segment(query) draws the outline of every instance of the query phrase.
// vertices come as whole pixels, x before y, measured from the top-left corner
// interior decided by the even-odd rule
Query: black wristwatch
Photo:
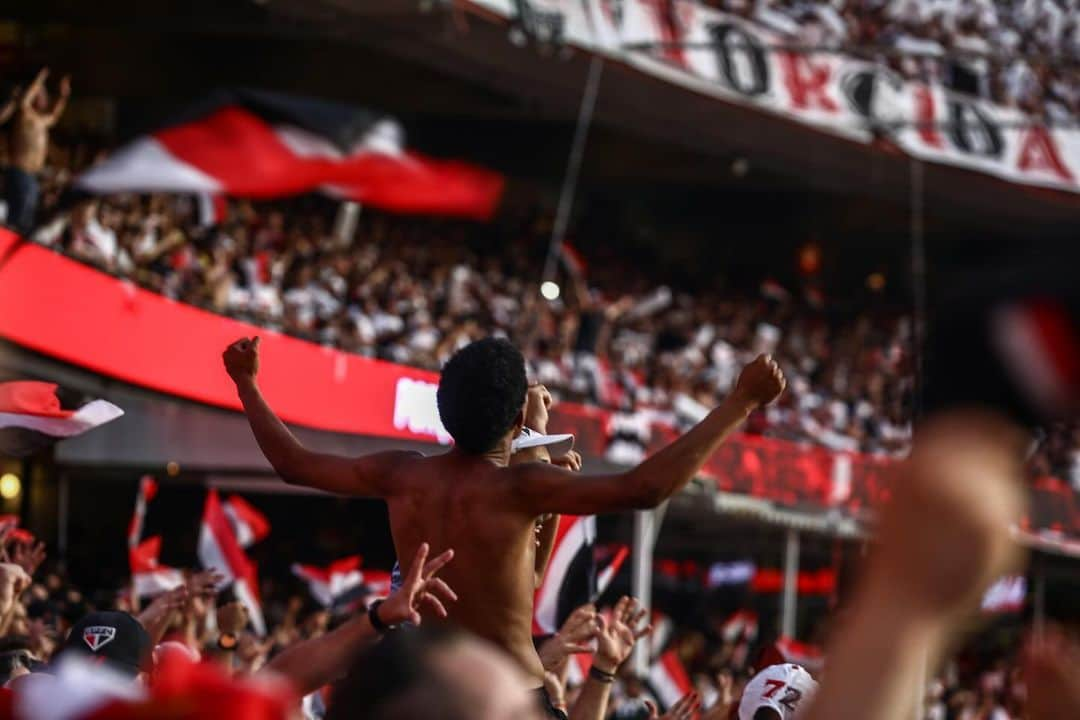
[[[385,634],[398,629],[399,625],[388,625],[378,616],[378,608],[383,604],[384,600],[380,599],[372,603],[368,610],[369,621],[374,629],[381,634]]]

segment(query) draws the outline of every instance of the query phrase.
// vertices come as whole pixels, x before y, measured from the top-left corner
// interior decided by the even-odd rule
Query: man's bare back
[[[394,475],[402,490],[388,501],[393,540],[399,558],[410,558],[424,541],[438,549],[453,548],[457,561],[443,571],[443,577],[458,594],[460,600],[448,609],[448,620],[506,649],[540,685],[544,672],[531,637],[533,607],[535,552],[535,519],[506,502],[516,469],[499,467],[488,461],[452,451],[442,456],[402,458]]]
[[[774,361],[763,355],[745,368],[732,394],[689,432],[633,469],[609,475],[579,475],[539,462],[509,466],[511,442],[524,424],[527,404],[523,357],[505,341],[483,340],[464,348],[445,366],[440,386],[440,415],[458,445],[444,455],[428,458],[413,452],[382,452],[354,459],[313,452],[302,446],[268,406],[257,385],[259,340],[244,338],[225,350],[224,363],[235,384],[259,446],[284,481],[340,494],[384,498],[388,505],[397,557],[410,558],[422,542],[430,543],[433,551],[455,550],[455,562],[442,575],[459,596],[447,619],[505,648],[541,686],[544,672],[532,643],[531,632],[537,561],[536,521],[550,514],[593,514],[654,507],[683,488],[752,410],[775,399],[785,387],[784,377]],[[480,439],[470,434],[472,417],[480,427],[493,413],[504,423]],[[454,361],[460,356],[466,366],[465,379]],[[485,352],[493,357],[493,368],[485,367]],[[505,388],[506,376],[517,375]]]

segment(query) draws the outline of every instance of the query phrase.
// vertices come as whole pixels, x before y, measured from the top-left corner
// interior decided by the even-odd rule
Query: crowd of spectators
[[[793,0],[709,0],[718,8],[750,18],[785,38],[791,45],[840,51],[890,66],[907,79],[936,82],[1055,123],[1074,125],[1080,110],[1080,16],[1075,0],[833,0],[818,2]]]
[[[175,299],[353,353],[436,370],[457,349],[489,332],[508,336],[525,350],[535,380],[545,383],[559,398],[586,402],[678,426],[694,420],[729,390],[737,369],[761,351],[779,356],[794,390],[763,419],[763,430],[783,438],[806,439],[837,449],[894,453],[906,447],[911,386],[908,354],[912,322],[902,314],[869,313],[839,320],[774,288],[763,295],[675,289],[649,283],[630,257],[592,269],[567,272],[562,298],[549,302],[540,298],[538,272],[546,249],[544,220],[489,227],[441,221],[398,218],[366,212],[350,238],[335,232],[334,205],[317,197],[270,203],[230,201],[225,219],[212,227],[200,224],[197,204],[189,196],[117,196],[83,202],[66,212],[54,213],[75,161],[60,149],[43,177],[41,223],[31,235],[34,240]]]
[[[81,635],[95,630],[88,622],[110,622],[118,634],[108,641],[122,647],[103,652],[105,665],[146,683],[163,682],[164,667],[202,659],[217,668],[218,686],[198,698],[199,683],[186,675],[190,693],[176,717],[211,717],[223,711],[220,682],[225,678],[278,677],[302,686],[312,678],[294,668],[288,649],[332,648],[332,638],[369,599],[362,594],[329,610],[302,596],[287,594],[288,583],[266,583],[263,603],[267,610],[267,633],[260,637],[251,629],[244,605],[216,590],[222,578],[211,571],[184,570],[185,584],[149,599],[133,597],[130,586],[84,592],[73,584],[58,563],[47,560],[43,544],[32,542],[22,530],[18,540],[5,537],[0,565],[0,682],[23,696],[10,715],[0,706],[0,717],[81,717],[61,714],[70,703],[71,668],[57,662],[62,653],[84,652]],[[728,720],[755,671],[775,663],[800,662],[817,675],[824,667],[812,647],[768,641],[759,634],[755,615],[744,608],[729,615],[714,614],[698,623],[678,622],[656,613],[650,633],[640,641],[649,645],[654,663],[663,653],[673,653],[686,669],[693,688],[684,706],[700,708],[700,714],[669,712],[664,719]],[[973,647],[955,657],[927,686],[926,717],[936,720],[1017,720],[1024,716],[1025,688],[1017,658],[996,646],[992,649]],[[548,672],[547,691],[560,707],[574,707],[584,680],[582,669],[600,649],[602,629],[619,609],[588,604],[573,611],[555,636],[537,638],[540,656]],[[649,705],[664,707],[664,689],[654,677],[636,675],[628,662],[619,673],[606,716],[612,720],[642,720],[651,717]],[[274,696],[297,702],[305,719],[324,718],[338,694],[321,686],[300,700],[286,691]],[[145,696],[100,678],[81,693],[129,702]],[[33,686],[44,681],[31,676],[48,675],[50,695]],[[287,717],[286,711],[250,717]],[[235,637],[235,642],[223,643],[221,636]],[[116,613],[126,613],[134,622],[123,620]],[[264,697],[256,706],[270,707]]]
[[[230,201],[217,223],[203,222],[197,200],[189,196],[127,195],[86,200],[66,209],[62,203],[73,169],[94,159],[86,148],[57,146],[42,174],[42,201],[33,240],[174,299],[352,353],[435,370],[457,349],[489,333],[508,336],[526,353],[532,378],[548,386],[557,399],[584,402],[613,410],[612,459],[637,460],[654,424],[683,428],[697,421],[728,392],[738,369],[762,351],[776,355],[790,381],[789,393],[750,424],[753,432],[839,450],[898,455],[909,446],[912,391],[912,318],[902,305],[842,314],[767,280],[751,292],[717,291],[706,282],[691,288],[670,287],[640,269],[648,265],[631,254],[568,252],[562,265],[562,295],[551,302],[540,297],[538,276],[547,247],[548,219],[541,215],[490,225],[390,216],[366,210],[350,234],[342,234],[334,203],[316,196],[272,202]],[[1050,431],[1036,458],[1080,488],[1080,463],[1072,425]]]

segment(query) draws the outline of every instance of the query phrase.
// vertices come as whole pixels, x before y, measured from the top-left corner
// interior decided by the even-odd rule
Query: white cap
[[[574,448],[574,434],[559,434],[545,435],[526,427],[522,427],[521,433],[512,442],[511,452],[515,453],[525,449],[546,446],[552,458],[560,458]]]
[[[795,720],[806,715],[806,710],[818,688],[818,684],[805,669],[798,665],[789,663],[770,666],[755,675],[745,687],[738,711],[738,720],[753,720],[755,714],[762,706],[774,709],[782,720]]]

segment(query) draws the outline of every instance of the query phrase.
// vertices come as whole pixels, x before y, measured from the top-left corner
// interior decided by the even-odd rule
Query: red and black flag
[[[76,186],[91,193],[166,192],[213,196],[226,195],[254,198],[273,198],[317,191],[393,212],[455,216],[486,220],[492,216],[502,194],[504,179],[500,174],[463,162],[433,159],[406,148],[402,128],[394,119],[367,110],[310,98],[253,90],[221,90],[187,111],[175,123],[132,141],[78,178]]]

